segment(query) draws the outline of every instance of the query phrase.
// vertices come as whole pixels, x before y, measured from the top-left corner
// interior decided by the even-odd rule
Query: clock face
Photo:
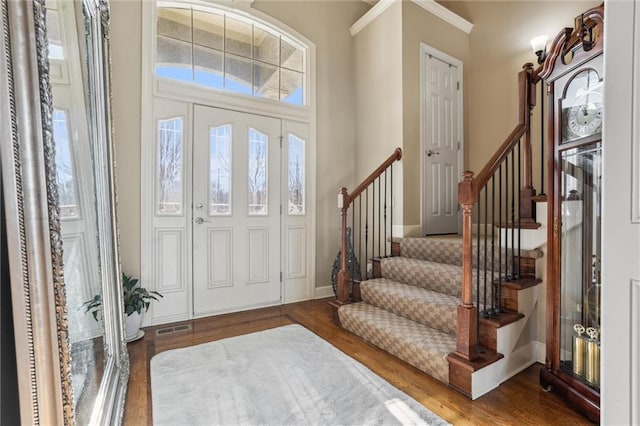
[[[594,69],[588,69],[582,71],[572,78],[565,91],[565,97],[562,101],[562,107],[561,111],[562,117],[562,142],[565,143],[588,136],[601,133],[602,129],[603,114],[602,101],[602,79]]]

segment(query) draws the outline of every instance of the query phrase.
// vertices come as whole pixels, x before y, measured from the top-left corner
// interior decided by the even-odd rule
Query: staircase
[[[467,170],[458,184],[458,194],[462,223],[462,238],[392,238],[394,190],[393,166],[403,156],[400,147],[351,192],[342,187],[337,201],[341,216],[340,266],[336,276],[336,299],[332,301],[334,320],[347,329],[474,399],[495,388],[502,382],[542,358],[535,340],[539,277],[544,274],[540,248],[546,244],[546,221],[536,211],[544,197],[536,196],[532,178],[531,111],[535,105],[535,87],[543,67],[535,68],[528,62],[518,74],[517,124],[477,175]],[[366,281],[358,282],[352,277],[368,277]]]
[[[404,238],[397,241],[394,252],[399,252],[399,256],[375,259],[373,269],[375,278],[355,283],[353,296],[356,302],[341,306],[338,310],[339,322],[348,330],[441,381],[452,385],[470,397],[475,398],[471,389],[461,388],[450,381],[449,354],[456,351],[457,308],[460,303],[462,271],[462,240],[457,238]],[[502,359],[504,354],[497,353],[498,328],[524,320],[524,315],[506,311],[501,314],[480,321],[481,351],[486,359],[497,361]],[[537,250],[520,250],[520,258],[537,259],[543,254]],[[518,297],[506,291],[501,294],[510,300],[509,305],[518,309]],[[479,295],[474,293],[474,299],[485,299],[482,290]],[[529,274],[529,281],[533,286],[538,282]],[[514,286],[511,282],[504,281],[503,286]],[[520,285],[523,289],[531,286]],[[494,298],[499,293],[494,290]],[[505,255],[505,261],[511,257]]]

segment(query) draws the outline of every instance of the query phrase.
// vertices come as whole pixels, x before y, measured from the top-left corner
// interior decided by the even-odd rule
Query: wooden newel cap
[[[524,64],[523,67],[524,70],[533,70],[534,64],[530,62],[528,62]]]
[[[463,180],[466,181],[471,181],[473,180],[474,172],[470,171],[467,171],[463,172]]]
[[[402,157],[402,150],[399,146],[398,148],[396,148],[394,152],[396,157],[396,160],[400,160]]]

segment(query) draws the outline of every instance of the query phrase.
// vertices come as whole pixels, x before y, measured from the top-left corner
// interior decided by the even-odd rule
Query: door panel
[[[195,105],[194,111],[193,200],[193,307],[195,316],[281,302],[280,267],[280,136],[281,122],[277,119]]]
[[[424,132],[425,178],[424,186],[426,193],[424,197],[425,202],[423,223],[425,234],[435,234],[456,233],[458,226],[457,202],[458,148],[459,139],[458,130],[458,68],[440,60],[428,54],[425,59],[426,67],[425,89],[426,104]]]

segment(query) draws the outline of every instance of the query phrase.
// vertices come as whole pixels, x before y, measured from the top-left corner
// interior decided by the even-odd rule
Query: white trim
[[[533,356],[534,360],[539,363],[544,365],[546,360],[546,344],[543,342],[537,341],[533,341],[532,343],[531,341]]]
[[[154,99],[171,99],[192,105],[196,104],[282,119],[283,126],[287,121],[302,122],[308,126],[307,188],[306,201],[307,205],[306,224],[308,242],[307,271],[309,286],[307,290],[308,298],[313,298],[315,289],[316,217],[316,141],[317,137],[316,110],[316,45],[294,29],[270,16],[252,8],[250,1],[220,1],[188,0],[165,2],[143,1],[142,34],[142,46],[141,159],[141,194],[147,194],[150,188],[155,188],[153,162],[145,161],[148,152],[152,152],[155,145]],[[285,37],[297,41],[306,52],[305,67],[305,106],[296,106],[271,100],[219,91],[183,82],[154,77],[154,67],[156,20],[157,3],[194,6],[199,8],[216,7],[241,15],[277,31]],[[141,203],[141,280],[150,283],[148,287],[154,288],[152,266],[154,262],[152,236],[154,231],[153,216],[156,208],[143,196]],[[146,316],[145,325],[168,322],[193,318],[192,268],[189,268],[187,291],[188,311],[184,316],[180,314],[153,320],[153,313]],[[192,236],[190,230],[187,243],[188,259],[192,259]],[[191,210],[186,204],[187,223],[191,223]],[[287,302],[285,292],[281,291],[280,304]],[[192,162],[190,150],[185,161]],[[187,186],[187,193],[191,194],[191,186]],[[189,116],[188,123],[190,129],[192,124]],[[286,194],[282,193],[282,204]],[[284,271],[283,262],[279,267]]]
[[[247,95],[232,93],[196,85],[197,84],[153,76],[153,95],[160,97],[206,105],[261,115],[274,116],[279,118],[303,121],[310,121],[311,107],[294,107],[275,100],[265,99]]]
[[[631,219],[633,223],[640,223],[640,120],[633,120],[632,129],[632,191],[631,204],[632,206]],[[633,78],[631,82],[632,86],[632,117],[636,117],[639,110],[640,112],[640,46],[637,40],[640,40],[640,30],[637,25],[640,25],[640,7],[635,6],[634,35],[635,42],[633,48],[633,69],[632,74]]]
[[[422,227],[421,223],[416,225],[392,225],[392,238],[416,237],[420,237],[422,232]]]
[[[630,358],[631,362],[631,370],[629,376],[631,380],[630,386],[631,416],[631,424],[639,425],[640,417],[637,401],[640,401],[640,379],[638,375],[640,374],[640,320],[640,310],[637,308],[640,307],[640,281],[636,280],[631,280],[631,311],[630,332],[631,340],[630,344],[631,348]]]
[[[425,131],[424,127],[426,115],[429,113],[426,92],[427,85],[426,80],[426,74],[427,68],[426,63],[427,57],[431,56],[441,61],[452,65],[457,68],[457,78],[459,85],[459,89],[457,94],[458,132],[459,141],[458,158],[458,182],[462,181],[462,173],[464,165],[464,151],[465,147],[464,126],[464,107],[463,103],[464,97],[464,74],[463,69],[464,65],[462,61],[452,56],[430,46],[424,43],[420,43],[420,142],[420,232],[426,235],[426,224],[424,219],[425,205],[426,201],[424,184],[425,180],[425,162],[424,153],[426,150],[424,145],[425,141]],[[458,209],[458,234],[461,234],[461,211]]]
[[[428,12],[434,15],[460,30],[468,34],[470,33],[473,27],[472,23],[463,18],[441,5],[435,2],[435,0],[411,0],[412,2],[421,7]]]
[[[318,299],[332,297],[336,296],[334,294],[332,285],[327,285],[329,286],[316,287],[314,290],[314,299]]]
[[[397,0],[380,0],[359,19],[349,28],[350,33],[353,37],[357,34],[369,24],[375,20],[379,16],[389,7],[394,4]]]
[[[421,8],[467,34],[471,32],[473,24],[433,0],[410,0]],[[395,0],[381,0],[351,26],[349,30],[353,37],[357,34],[380,15],[389,7],[397,1]]]

